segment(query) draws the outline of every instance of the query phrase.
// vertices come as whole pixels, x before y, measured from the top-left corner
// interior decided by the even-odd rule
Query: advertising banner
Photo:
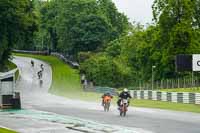
[[[193,71],[200,71],[200,54],[193,54],[193,62],[192,60],[193,64],[192,67],[193,65]]]

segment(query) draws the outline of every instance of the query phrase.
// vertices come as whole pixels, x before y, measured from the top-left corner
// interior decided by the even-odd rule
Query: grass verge
[[[28,54],[16,54],[14,55],[34,58],[42,60],[50,64],[52,68],[53,74],[53,82],[50,91],[50,93],[74,99],[78,99],[83,100],[100,102],[101,100],[100,98],[102,94],[83,92],[81,88],[80,79],[78,70],[75,70],[70,67],[61,61],[57,58],[53,56],[32,55]],[[135,99],[131,101],[131,105],[139,107],[154,108],[164,109],[180,111],[195,112],[200,113],[200,106],[198,105],[186,104],[157,101],[147,100],[135,100]],[[116,96],[113,100],[113,104],[115,104],[117,100]]]
[[[3,128],[0,127],[0,133],[16,133],[18,132],[13,131]]]
[[[11,61],[7,61],[6,64],[6,68],[8,68],[8,71],[12,70],[18,67],[13,63]],[[19,71],[17,69],[17,72],[15,74],[16,79],[17,79],[19,75]]]
[[[175,103],[169,102],[158,101],[148,100],[132,100],[131,103],[131,105],[139,107],[154,108],[165,109],[169,110],[182,111],[191,112],[200,113],[200,105],[190,104]]]
[[[82,87],[80,83],[80,80],[79,71],[71,68],[71,67],[67,65],[56,57],[52,56],[37,55],[27,54],[15,53],[14,55],[18,56],[29,57],[39,59],[44,61],[51,65],[52,69],[52,74],[53,72],[52,79],[52,84],[50,89],[49,92],[53,94],[62,96],[74,99],[89,100],[95,100],[96,98],[98,101],[101,96],[101,94],[91,93],[90,92],[88,93],[83,92]]]

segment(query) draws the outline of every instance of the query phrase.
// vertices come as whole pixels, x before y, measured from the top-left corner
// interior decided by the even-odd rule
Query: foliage
[[[178,54],[192,54],[200,52],[200,4],[200,0],[155,0],[152,7],[154,19],[154,24],[149,25],[145,28],[139,24],[134,23],[130,24],[126,16],[118,11],[112,0],[53,0],[45,1],[35,0],[33,1],[23,0],[23,2],[7,1],[4,0],[0,2],[0,9],[1,13],[0,18],[0,29],[2,33],[0,36],[1,47],[0,52],[0,59],[4,60],[8,58],[8,54],[14,43],[16,48],[46,50],[50,50],[63,53],[69,57],[73,57],[81,63],[81,72],[85,72],[88,79],[93,80],[97,85],[118,87],[132,85],[137,86],[140,81],[145,82],[150,82],[152,77],[152,66],[156,66],[154,73],[155,80],[158,80],[186,76],[190,72],[180,73],[175,72],[175,56]],[[37,28],[39,22],[39,28],[37,33],[34,32]],[[17,11],[12,10],[13,5]],[[35,40],[30,39],[33,35]],[[9,10],[5,10],[7,5]],[[27,9],[25,13],[23,9]]]
[[[55,51],[63,52],[69,55],[73,55],[76,59],[79,52],[96,51],[100,51],[106,46],[108,42],[115,39],[121,35],[126,32],[129,26],[128,20],[125,15],[118,12],[114,4],[109,0],[98,0],[100,1],[92,0],[72,0],[68,1],[62,0],[53,0],[48,2],[43,2],[40,8],[41,19],[40,30],[37,35],[35,40],[36,40],[38,49],[51,49]]]
[[[150,82],[152,74],[152,66],[156,66],[156,69],[154,71],[155,76],[155,80],[158,80],[170,78],[174,78],[178,76],[186,76],[186,73],[177,73],[175,70],[175,56],[178,54],[192,54],[200,52],[200,39],[198,38],[199,34],[199,20],[198,16],[199,8],[199,0],[192,1],[188,0],[183,1],[181,0],[155,0],[153,5],[154,25],[151,25],[144,30],[140,25],[133,25],[129,31],[130,33],[122,36],[108,43],[107,47],[105,48],[104,53],[113,58],[109,58],[114,61],[120,60],[120,64],[125,64],[125,68],[130,68],[133,82],[129,83],[130,86],[133,83],[137,86],[140,81],[146,82]],[[99,67],[98,63],[95,63],[95,67],[98,68]],[[114,75],[116,73],[109,72]]]
[[[24,47],[28,46],[32,46],[30,45],[34,31],[37,29],[37,25],[35,21],[34,20],[34,14],[32,11],[32,1],[26,0],[15,1],[9,0],[1,0],[0,3],[0,13],[1,11],[0,18],[0,33],[1,31],[0,38],[0,42],[1,46],[0,51],[0,69],[2,69],[10,55],[10,52],[14,45],[20,47],[20,45],[24,44]]]
[[[93,82],[95,85],[108,86],[115,87],[126,86],[132,81],[131,77],[131,73],[130,68],[120,62],[120,60],[111,60],[113,59],[109,56],[101,54],[93,56],[91,58],[87,60],[81,65],[81,69],[86,75],[87,79],[93,81]]]
[[[78,57],[78,62],[81,63],[82,63],[94,55],[96,53],[88,52],[79,52]]]
[[[195,26],[197,23],[198,18],[197,17],[195,12],[196,12],[194,7],[198,8],[196,7],[199,5],[195,3],[199,1],[197,0],[192,1],[190,0],[185,0],[183,1],[179,0],[173,1],[175,0],[155,0],[153,7],[153,9],[154,19],[157,24],[157,27],[159,30],[160,35],[157,37],[160,43],[160,47],[162,48],[162,56],[161,60],[158,61],[161,62],[161,68],[164,77],[173,77],[177,75],[175,71],[174,61],[176,55],[179,54],[186,54],[199,53],[199,38],[195,37],[199,35],[199,29]]]

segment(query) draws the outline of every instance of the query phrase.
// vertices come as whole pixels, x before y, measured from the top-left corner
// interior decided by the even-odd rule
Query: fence
[[[152,91],[146,90],[142,91],[138,90],[139,91],[131,90],[130,93],[133,98],[139,99],[154,100],[161,101],[165,101],[177,103],[181,103],[194,104],[200,104],[200,93],[190,93],[186,92],[182,93],[178,92],[168,92]]]
[[[172,79],[165,79],[158,81],[154,81],[153,84],[153,90],[162,89],[166,89],[183,88],[191,88],[200,87],[200,79],[197,77],[200,77],[198,74],[197,76],[193,76],[192,78],[187,77]],[[138,90],[147,90],[152,89],[152,82],[146,82],[138,81],[136,87],[132,87],[131,89]]]

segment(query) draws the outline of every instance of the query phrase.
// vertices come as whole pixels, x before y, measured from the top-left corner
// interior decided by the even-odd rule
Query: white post
[[[180,88],[179,83],[179,77],[178,80],[178,88]]]
[[[194,74],[192,70],[192,87],[194,87]]]
[[[152,66],[152,91],[154,87],[154,68],[156,68],[156,66]]]

